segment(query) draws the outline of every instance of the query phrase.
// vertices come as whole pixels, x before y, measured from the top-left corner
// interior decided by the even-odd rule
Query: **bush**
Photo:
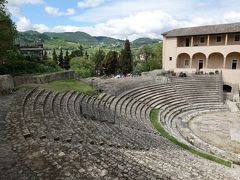
[[[86,59],[83,57],[73,57],[75,58],[71,59],[70,64],[71,69],[75,71],[75,73],[76,73],[80,76],[84,78],[87,78],[93,76],[94,72],[95,65],[94,65],[93,61],[89,60],[90,59]]]
[[[54,62],[50,61],[43,61],[36,57],[27,57],[20,54],[16,52],[9,52],[6,57],[6,59],[3,64],[0,65],[0,74],[23,75],[21,74],[37,74],[55,72],[61,70]]]

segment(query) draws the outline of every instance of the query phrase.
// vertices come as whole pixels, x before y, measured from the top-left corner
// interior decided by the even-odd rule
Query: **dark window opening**
[[[231,93],[232,89],[232,87],[228,85],[223,85],[223,92]]]
[[[240,35],[235,35],[235,41],[240,41]]]
[[[172,57],[169,57],[169,60],[172,61]]]
[[[203,69],[203,60],[199,60],[199,70]]]
[[[237,69],[237,60],[233,60],[232,63],[232,69]]]
[[[217,36],[217,42],[221,42],[222,37],[221,36]]]
[[[189,47],[190,45],[190,38],[186,38],[186,47]]]
[[[203,37],[200,38],[200,43],[204,43],[205,42],[205,38]]]

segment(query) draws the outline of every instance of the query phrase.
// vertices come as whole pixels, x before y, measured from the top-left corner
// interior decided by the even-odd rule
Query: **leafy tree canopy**
[[[95,71],[98,72],[97,75],[103,75],[103,69],[102,64],[105,57],[105,52],[102,50],[100,49],[93,55],[92,60],[94,62],[95,66]]]
[[[70,60],[70,66],[72,70],[73,70],[79,75],[84,78],[90,77],[93,76],[94,72],[94,62],[90,60],[85,59],[84,57],[74,57],[74,58]]]
[[[17,33],[15,25],[11,19],[10,16],[5,7],[7,1],[3,0],[0,0],[0,60],[3,64],[3,59],[6,58],[7,51],[15,49],[14,48],[14,41],[17,35]]]
[[[128,39],[125,41],[124,48],[121,52],[120,59],[120,67],[123,74],[125,75],[132,72],[133,61],[131,49],[129,40]]]
[[[105,69],[105,73],[108,75],[115,74],[117,70],[118,66],[118,52],[114,51],[109,51],[106,56],[103,62],[103,65]]]

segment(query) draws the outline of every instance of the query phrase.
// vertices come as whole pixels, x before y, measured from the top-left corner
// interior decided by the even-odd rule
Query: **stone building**
[[[204,26],[184,28],[176,29],[163,33],[163,66],[165,70],[173,70],[176,72],[184,72],[193,73],[197,71],[201,71],[204,73],[214,72],[217,70],[222,71],[224,83],[232,86],[236,86],[240,87],[240,23],[233,23],[231,24],[224,24]]]
[[[43,58],[43,53],[44,47],[43,49],[43,44],[26,44],[28,45],[23,45],[19,46],[19,51],[24,55],[32,57],[35,56],[33,57],[37,57],[42,60]]]

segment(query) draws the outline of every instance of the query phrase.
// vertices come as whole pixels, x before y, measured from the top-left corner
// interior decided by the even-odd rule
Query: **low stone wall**
[[[109,94],[116,96],[128,90],[133,89],[139,87],[143,86],[142,87],[153,84],[162,83],[166,83],[168,82],[168,78],[163,76],[156,76],[158,77],[149,76],[141,77],[143,76],[139,77],[131,77],[115,79],[114,78],[108,79],[94,78],[84,79],[83,81],[96,88],[97,89]]]
[[[22,76],[18,76],[14,77],[14,85],[17,86],[23,84],[36,83],[38,84],[47,83],[51,81],[63,79],[73,79],[74,77],[74,71],[62,71],[64,72],[59,72],[47,74],[31,76],[32,75]]]
[[[166,71],[162,69],[156,69],[156,70],[145,72],[140,73],[142,74],[142,77],[151,77],[162,76]]]
[[[2,95],[10,93],[14,88],[14,84],[13,77],[10,75],[1,75],[0,78],[0,95]]]
[[[0,95],[11,93],[14,88],[19,85],[23,84],[36,83],[38,84],[47,83],[51,81],[63,79],[74,79],[75,77],[74,71],[62,71],[64,72],[49,73],[51,74],[35,75],[17,76],[13,77],[10,75],[1,75],[0,78]]]

